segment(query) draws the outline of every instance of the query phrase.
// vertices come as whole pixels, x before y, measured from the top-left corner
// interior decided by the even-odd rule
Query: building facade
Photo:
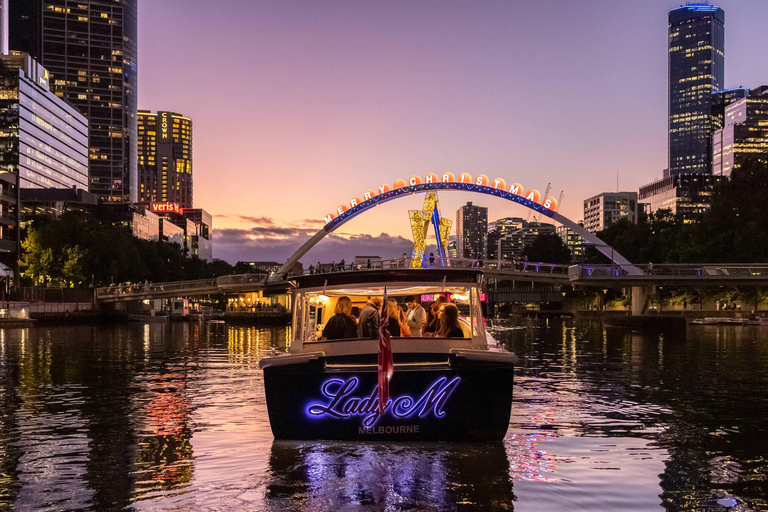
[[[188,220],[192,222],[192,229],[186,234],[189,240],[190,252],[190,256],[195,256],[201,259],[209,262],[213,260],[212,240],[213,228],[213,217],[209,213],[202,209],[190,209],[183,209],[183,214]]]
[[[49,90],[49,73],[28,55],[0,55],[0,262],[18,277],[19,236],[22,204],[20,195],[22,189],[36,189],[51,188],[77,190],[86,188],[88,184],[88,122],[77,110]]]
[[[768,86],[763,86],[753,90],[745,97],[736,100],[725,106],[724,126],[713,134],[713,174],[720,176],[729,176],[734,169],[738,169],[747,159],[757,157],[768,158]]]
[[[498,250],[499,260],[506,261],[514,261],[523,259],[526,248],[530,247],[537,237],[541,235],[556,233],[556,228],[553,224],[538,222],[524,222],[522,227],[499,239],[498,244]]]
[[[644,186],[639,189],[638,200],[646,213],[654,213],[662,209],[669,209],[673,215],[680,217],[686,223],[695,222],[698,215],[707,210],[711,204],[711,197],[716,185],[728,177],[716,175],[706,175],[695,173],[667,177]]]
[[[20,192],[21,207],[21,222],[23,228],[26,221],[39,216],[45,216],[58,217],[67,212],[75,212],[93,214],[98,208],[99,204],[98,197],[86,190],[74,188],[70,189],[36,188],[22,188]]]
[[[637,223],[638,219],[638,192],[605,192],[592,197],[584,201],[583,218],[584,228],[593,233],[599,232],[611,224],[623,218],[627,218],[631,223]]]
[[[90,121],[89,149],[89,190],[106,202],[136,202],[138,198],[137,167],[137,18],[138,0],[10,0],[10,48],[28,53],[50,71],[50,85],[55,94],[68,100]]]
[[[586,244],[584,239],[574,231],[564,226],[557,226],[556,231],[557,234],[569,250],[571,255],[571,263],[579,263],[583,261],[584,253]]]
[[[138,201],[142,203],[163,202],[177,203],[183,208],[193,208],[192,141],[192,120],[177,113],[160,111],[156,113],[140,110],[138,116]]]
[[[18,173],[21,188],[88,189],[88,121],[74,107],[52,93],[49,88],[50,73],[29,56],[22,54],[0,57],[0,138],[2,150],[2,165],[4,170]]]
[[[503,256],[504,251],[501,250],[500,245],[501,239],[511,234],[524,226],[525,220],[521,218],[503,218],[491,223],[489,226],[486,241],[487,258],[490,260],[496,260],[505,259]]]
[[[669,92],[668,121],[669,175],[711,172],[712,138],[715,128],[712,111],[712,94],[723,89],[724,80],[724,34],[725,15],[721,8],[703,3],[691,3],[669,11],[668,40]]]
[[[471,201],[459,208],[456,213],[457,256],[460,258],[479,259],[485,258],[486,252],[485,246],[488,223],[488,208],[473,205]]]

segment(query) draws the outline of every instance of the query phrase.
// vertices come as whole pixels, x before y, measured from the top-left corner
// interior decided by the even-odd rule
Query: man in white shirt
[[[408,312],[406,316],[407,323],[411,331],[410,337],[423,337],[423,329],[427,320],[427,316],[423,307],[419,304],[418,299],[414,296],[408,296],[406,299],[406,304],[408,308]]]

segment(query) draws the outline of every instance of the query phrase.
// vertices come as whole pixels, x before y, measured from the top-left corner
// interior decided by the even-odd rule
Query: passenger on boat
[[[434,335],[438,328],[438,315],[440,307],[444,304],[448,302],[446,298],[442,296],[439,296],[436,301],[431,304],[427,320],[427,324],[424,329],[424,333]]]
[[[324,338],[329,340],[348,339],[353,339],[357,337],[357,325],[351,315],[352,303],[350,298],[346,296],[341,296],[337,301],[335,308],[334,315],[327,322],[322,334]]]
[[[423,307],[419,304],[418,299],[414,296],[408,296],[406,299],[406,304],[408,308],[408,312],[406,316],[407,324],[410,329],[412,337],[421,337],[423,333],[423,330],[427,321],[427,314]]]
[[[363,339],[374,339],[379,337],[379,330],[380,316],[379,311],[382,304],[382,299],[379,297],[371,297],[366,305],[361,311],[357,328],[358,338]]]
[[[440,309],[438,314],[439,320],[439,326],[435,336],[441,338],[463,338],[465,337],[458,320],[458,309],[456,305],[451,303],[445,303]]]
[[[392,299],[388,299],[387,304],[387,312],[389,319],[389,325],[390,335],[393,337],[403,337],[410,336],[411,332],[409,327],[405,318],[404,312],[398,304],[396,300]]]

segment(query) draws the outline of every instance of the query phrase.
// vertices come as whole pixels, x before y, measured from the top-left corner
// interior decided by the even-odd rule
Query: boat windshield
[[[401,285],[386,283],[387,303],[386,311],[389,319],[389,329],[392,338],[439,338],[476,339],[483,335],[484,331],[479,291],[476,285],[464,283],[455,285],[445,284],[421,284],[409,283]],[[365,285],[346,285],[332,288],[296,290],[294,298],[293,339],[302,343],[337,340],[375,339],[379,337],[378,322],[383,310],[384,285],[366,283]]]

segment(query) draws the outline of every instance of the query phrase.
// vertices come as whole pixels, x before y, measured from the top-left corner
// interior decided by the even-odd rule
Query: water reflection
[[[365,510],[405,509],[426,510],[512,510],[514,499],[509,464],[504,445],[500,443],[478,445],[436,444],[304,443],[274,442],[271,450],[266,498],[271,510],[326,510],[330,508]]]
[[[630,471],[635,478],[645,475],[645,500],[656,486],[659,498],[647,508],[661,505],[668,510],[724,509],[724,504],[735,510],[767,510],[765,483],[768,479],[768,427],[766,403],[768,396],[768,331],[760,328],[692,327],[685,337],[660,333],[651,335],[593,324],[571,325],[554,335],[554,326],[507,335],[505,342],[523,357],[525,369],[516,382],[517,407],[513,407],[512,428],[539,432],[548,431],[557,481],[571,480],[569,466],[577,461],[567,454],[577,453],[583,466],[603,470]],[[612,487],[600,493],[601,499],[611,498],[620,482],[611,476]],[[607,440],[585,453],[591,437]],[[574,480],[586,489],[588,480],[581,471]],[[624,498],[639,484],[627,481]],[[525,496],[525,486],[517,485],[518,495]],[[566,503],[566,497],[554,496],[555,502]],[[575,451],[575,440],[579,440],[581,450]],[[656,475],[646,470],[658,466]],[[636,500],[634,509],[643,509]]]
[[[514,504],[523,510],[694,510],[709,509],[767,510],[768,462],[768,330],[760,327],[694,327],[683,337],[677,334],[644,334],[600,325],[550,321],[496,336],[521,356],[509,433],[503,443],[492,445],[410,444],[274,443],[269,427],[258,360],[274,348],[285,349],[291,334],[286,329],[179,323],[90,327],[0,329],[0,509],[37,510],[93,509],[330,509],[511,509]]]

